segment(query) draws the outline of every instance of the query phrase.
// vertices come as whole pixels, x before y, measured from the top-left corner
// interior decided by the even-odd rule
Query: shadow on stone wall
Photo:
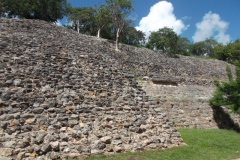
[[[223,129],[232,129],[238,132],[240,132],[240,126],[236,123],[235,123],[229,114],[225,112],[223,108],[221,107],[216,107],[212,106],[213,112],[213,117],[215,121],[217,124],[218,128]]]

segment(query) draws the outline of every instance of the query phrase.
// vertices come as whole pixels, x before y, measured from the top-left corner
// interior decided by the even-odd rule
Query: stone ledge
[[[169,77],[155,76],[150,80],[155,84],[168,85],[178,86],[179,80],[177,78]]]

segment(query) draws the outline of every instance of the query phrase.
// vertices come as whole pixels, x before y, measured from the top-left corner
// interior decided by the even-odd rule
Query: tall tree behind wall
[[[130,14],[133,9],[132,2],[132,0],[106,0],[106,4],[109,6],[111,17],[115,32],[116,36],[115,42],[116,50],[118,50],[118,43],[119,37],[121,33],[123,30],[125,23],[126,25],[127,19],[127,18]]]
[[[0,17],[5,17],[5,14],[6,10],[5,9],[6,5],[4,5],[4,4],[6,0],[0,0]]]
[[[30,19],[38,19],[47,21],[51,22],[55,22],[59,19],[62,19],[66,14],[67,16],[70,6],[70,4],[65,0],[0,0],[4,2],[3,5],[4,9],[8,16],[9,17],[16,17]]]
[[[71,8],[69,18],[68,16],[68,20],[70,23],[71,21],[75,31],[76,30],[79,33],[84,33],[91,32],[91,29],[94,24],[94,21],[95,9],[91,7],[77,7],[75,8]]]
[[[143,46],[145,43],[145,34],[141,31],[138,30],[134,27],[130,26],[126,26],[126,27],[122,33],[122,35],[120,37],[120,42],[126,44],[136,46]]]
[[[97,36],[99,39],[101,35],[101,31],[105,26],[105,28],[111,24],[111,16],[109,11],[109,7],[105,5],[101,4],[99,7],[95,6],[96,10],[95,18],[93,19],[95,19],[95,23],[97,28]]]
[[[163,52],[164,53],[173,54],[177,54],[177,46],[178,38],[177,34],[173,31],[173,29],[166,27],[162,28],[161,28],[157,31],[153,32],[152,31],[149,37],[149,40],[147,44],[146,45],[147,48],[155,50],[159,50]]]
[[[223,60],[228,62],[233,63],[239,66],[240,68],[240,39],[235,40],[237,41],[231,42],[225,45],[221,44],[218,44],[214,49],[213,57],[219,59],[219,60]]]

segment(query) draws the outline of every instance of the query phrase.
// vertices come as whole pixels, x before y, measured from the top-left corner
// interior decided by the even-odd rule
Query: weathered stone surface
[[[64,141],[67,141],[68,139],[68,135],[65,133],[61,133],[59,134],[60,138]]]
[[[13,158],[8,157],[0,156],[0,160],[13,160]]]
[[[26,139],[24,140],[20,140],[17,144],[18,147],[23,148],[25,148],[30,145],[29,144],[30,142]]]
[[[3,142],[3,146],[6,148],[14,148],[16,144],[16,142],[14,141],[8,141],[4,143]]]
[[[41,148],[41,151],[44,153],[46,153],[50,151],[51,149],[51,145],[49,144],[43,144]]]
[[[21,159],[25,158],[25,152],[22,152],[18,153],[18,154],[16,158],[16,160],[23,160]]]
[[[36,108],[31,111],[35,114],[40,114],[45,110],[42,108]]]
[[[112,139],[112,137],[110,136],[106,136],[99,139],[104,143],[109,144],[110,144]]]
[[[58,152],[49,152],[46,154],[46,158],[49,159],[55,160],[60,159],[60,156]]]
[[[116,52],[113,44],[105,40],[79,34],[62,27],[58,27],[52,24],[36,20],[25,20],[0,18],[0,129],[0,140],[4,148],[0,148],[0,155],[7,157],[14,157],[30,159],[56,159],[73,158],[95,154],[111,154],[115,152],[132,151],[153,148],[161,148],[181,145],[182,141],[174,126],[190,127],[197,126],[205,127],[208,121],[208,127],[217,127],[213,120],[211,111],[205,100],[212,92],[206,92],[200,87],[189,87],[189,92],[180,91],[183,84],[187,85],[212,86],[212,77],[226,79],[225,63],[213,60],[207,61],[181,56],[177,58],[168,57],[143,48],[137,48],[125,45],[120,45],[121,52]],[[177,81],[178,86],[167,86],[171,88],[164,88],[165,85],[156,85],[151,89],[150,81],[156,75],[168,75]],[[142,77],[148,85],[149,89],[135,79]],[[161,93],[160,97],[152,95],[149,90]],[[188,99],[199,97],[197,101],[193,102]],[[239,121],[239,116],[235,118]]]
[[[6,129],[9,123],[10,122],[5,122],[7,121],[3,122],[3,120],[1,123],[0,121],[0,126],[2,129]]]
[[[44,139],[44,137],[45,137],[47,133],[45,132],[39,131],[41,132],[38,132],[34,141],[38,144],[39,144],[43,143]]]
[[[13,152],[13,149],[11,148],[0,148],[0,156],[4,156],[9,157],[7,156],[12,156]]]

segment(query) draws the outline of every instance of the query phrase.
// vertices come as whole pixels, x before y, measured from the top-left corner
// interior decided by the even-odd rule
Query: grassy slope
[[[240,158],[240,134],[233,131],[213,129],[180,129],[179,132],[180,132],[185,143],[187,143],[188,146],[176,147],[169,149],[162,150],[162,149],[158,150],[144,151],[143,152],[127,153],[123,154],[123,153],[111,156],[107,156],[103,155],[99,156],[92,156],[86,159],[89,160],[96,160],[94,159],[101,160],[228,160],[236,158]]]

